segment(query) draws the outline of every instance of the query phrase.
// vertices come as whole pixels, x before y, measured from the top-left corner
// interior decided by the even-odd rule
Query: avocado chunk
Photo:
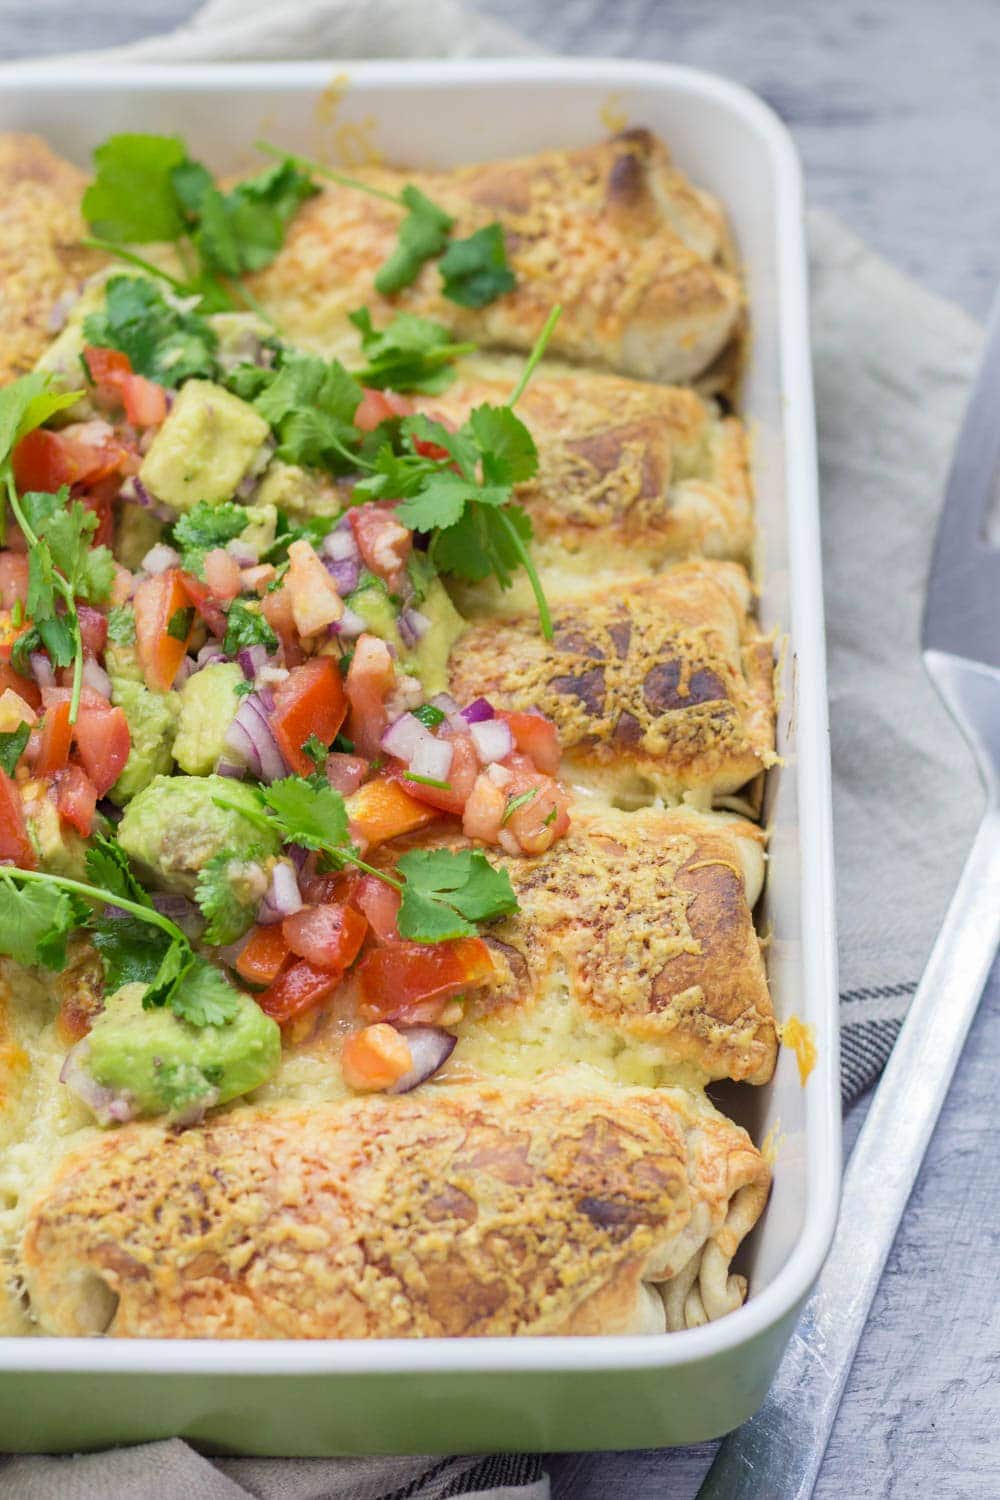
[[[277,508],[273,505],[254,504],[246,509],[247,524],[240,534],[240,541],[251,547],[259,558],[274,544],[277,528]]]
[[[22,784],[21,797],[27,831],[37,856],[39,868],[48,873],[75,879],[86,879],[86,843],[71,827],[60,818],[54,801],[49,797],[47,784],[42,781],[29,781]]]
[[[281,1052],[280,1028],[248,995],[238,991],[238,1010],[231,1020],[220,1026],[194,1027],[165,1008],[144,1010],[141,1002],[147,986],[131,982],[112,994],[86,1038],[79,1045],[67,1075],[71,1085],[83,1073],[98,1087],[78,1089],[102,1123],[137,1115],[165,1115],[185,1122],[199,1117],[208,1108],[225,1103],[260,1086],[278,1069]]]
[[[260,811],[254,791],[237,781],[214,775],[200,777],[159,775],[129,803],[118,829],[118,841],[143,875],[158,889],[194,897],[198,873],[211,858],[225,852],[264,862],[278,854],[279,836],[243,815],[242,808],[252,815]],[[216,796],[235,806],[218,806]]]
[[[240,700],[235,690],[245,679],[241,668],[235,663],[218,663],[205,667],[188,678],[179,692],[180,711],[173,755],[182,771],[195,776],[205,776],[212,771],[225,750],[225,735],[238,709]]]
[[[178,716],[178,694],[151,691],[130,677],[112,676],[112,702],[124,710],[130,731],[131,743],[128,759],[119,777],[107,795],[120,806],[130,801],[157,776],[168,774],[172,767],[172,747]]]
[[[125,567],[133,571],[138,570],[143,559],[153,546],[162,540],[164,528],[163,522],[142,506],[123,502],[116,506],[114,545],[113,549],[116,559]]]
[[[258,460],[270,430],[267,422],[247,403],[212,382],[192,378],[183,385],[140,467],[139,480],[156,498],[178,511],[188,511],[200,500],[215,505],[232,499],[239,485]]]
[[[332,480],[320,473],[274,459],[268,466],[256,491],[255,502],[258,506],[272,505],[294,519],[313,516],[333,518],[339,516],[344,507],[344,499]]]
[[[422,585],[422,597],[414,605],[430,624],[414,647],[404,645],[398,629],[399,610],[392,601],[384,583],[374,574],[364,573],[357,589],[348,596],[345,603],[365,620],[367,630],[393,646],[402,671],[419,679],[427,699],[447,689],[447,658],[456,640],[465,628],[465,622],[456,610],[439,579],[434,575]]]

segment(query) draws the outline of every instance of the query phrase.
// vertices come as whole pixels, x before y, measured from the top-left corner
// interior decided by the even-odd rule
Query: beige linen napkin
[[[814,355],[819,428],[837,854],[845,1098],[852,1098],[874,1079],[884,1064],[936,933],[976,820],[980,793],[970,758],[922,674],[917,649],[925,572],[949,454],[980,345],[980,330],[962,311],[916,287],[824,213],[809,215]],[[0,1464],[0,1500],[142,1500],[191,1496],[206,1500],[421,1500],[466,1493],[482,1500],[545,1500],[561,1461],[528,1456],[323,1460],[206,1459],[179,1439],[75,1458],[17,1457]],[[512,55],[533,50],[501,24],[472,15],[454,0],[210,0],[190,24],[170,35],[73,61],[77,63],[313,57],[335,58]],[[600,1478],[607,1494],[628,1495],[636,1455],[603,1458]],[[642,1460],[647,1479],[652,1464],[669,1484],[669,1452]],[[577,1480],[586,1459],[573,1459]]]

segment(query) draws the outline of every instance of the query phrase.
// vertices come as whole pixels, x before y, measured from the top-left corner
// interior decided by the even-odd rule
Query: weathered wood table
[[[478,5],[555,52],[673,60],[726,73],[762,93],[791,125],[804,159],[809,200],[835,212],[868,243],[930,288],[982,318],[1000,272],[1000,9],[990,0],[840,0],[783,0],[779,3],[693,0],[478,0]],[[1000,974],[995,973],[882,1283],[817,1489],[819,1500],[994,1500],[1000,1493],[1000,1176],[996,1146],[1000,1068]],[[116,44],[176,25],[195,7],[187,0],[72,0],[0,0],[0,54],[5,58]],[[714,1451],[708,1446],[670,1452],[554,1458],[548,1466],[557,1500],[690,1500]],[[849,1145],[864,1114],[863,1100],[846,1124]]]

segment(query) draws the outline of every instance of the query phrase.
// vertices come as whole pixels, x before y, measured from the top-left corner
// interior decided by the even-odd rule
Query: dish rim
[[[136,93],[159,86],[202,92],[272,88],[321,90],[345,75],[354,87],[419,88],[474,82],[663,86],[676,93],[707,96],[734,113],[763,140],[770,158],[775,187],[780,359],[792,622],[795,634],[800,897],[802,911],[810,913],[810,944],[802,962],[810,981],[819,1057],[805,1090],[804,1135],[808,1160],[807,1197],[800,1237],[787,1261],[769,1285],[728,1316],[694,1329],[648,1335],[330,1340],[245,1340],[0,1336],[0,1372],[258,1376],[280,1375],[385,1375],[434,1371],[493,1373],[666,1369],[718,1356],[746,1344],[795,1311],[822,1268],[836,1225],[840,1181],[839,1022],[835,931],[831,783],[815,429],[810,350],[802,175],[798,153],[787,128],[766,102],[741,85],[703,70],[669,64],[622,60],[533,58],[172,64],[18,62],[0,70],[0,94],[69,90]]]

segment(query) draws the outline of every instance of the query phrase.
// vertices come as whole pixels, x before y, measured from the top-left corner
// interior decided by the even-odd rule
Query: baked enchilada
[[[648,132],[631,131],[595,147],[437,174],[368,169],[355,178],[290,155],[221,187],[175,137],[115,136],[96,151],[92,182],[31,138],[0,138],[5,221],[0,257],[0,469],[7,505],[0,563],[0,1257],[4,1329],[29,1334],[316,1338],[672,1331],[729,1313],[748,1289],[732,1262],[768,1197],[766,1156],[705,1094],[714,1080],[763,1085],[774,1070],[777,1036],[753,909],[763,884],[766,838],[755,822],[726,809],[774,762],[772,646],[752,618],[752,501],[744,427],[711,393],[734,361],[744,309],[721,207],[687,181]]]

